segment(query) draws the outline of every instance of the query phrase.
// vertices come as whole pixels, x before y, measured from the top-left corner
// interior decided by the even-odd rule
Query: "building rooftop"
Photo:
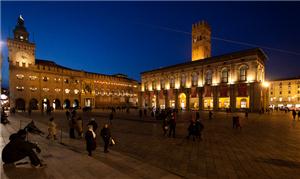
[[[157,71],[169,69],[181,66],[200,65],[207,65],[212,63],[223,62],[230,60],[234,58],[239,58],[247,55],[251,55],[256,54],[260,56],[264,63],[265,60],[267,60],[267,56],[262,49],[258,48],[251,48],[253,49],[248,49],[240,51],[230,53],[222,55],[206,58],[201,60],[191,61],[186,62],[169,66],[156,69],[142,72],[140,73],[143,74]]]
[[[85,73],[98,75],[111,77],[124,79],[127,80],[134,81],[138,82],[138,81],[127,77],[127,75],[110,75],[98,73],[90,72],[85,71],[81,70],[74,69],[63,66],[57,64],[53,61],[40,59],[36,59],[36,65],[42,65],[47,66],[60,68],[64,69],[69,70],[80,72],[84,72]]]
[[[300,80],[300,76],[296,76],[294,77],[280,78],[275,79],[271,79],[270,82],[275,81],[281,81],[294,80]]]

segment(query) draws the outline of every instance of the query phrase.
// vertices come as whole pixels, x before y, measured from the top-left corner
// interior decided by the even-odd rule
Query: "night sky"
[[[107,74],[123,73],[136,80],[140,80],[140,72],[174,64],[190,61],[191,55],[191,38],[189,34],[183,32],[191,32],[191,24],[204,19],[211,25],[213,37],[221,38],[290,51],[298,54],[285,53],[273,50],[264,49],[269,58],[267,62],[267,78],[270,79],[295,76],[300,76],[300,34],[300,2],[174,2],[1,2],[1,40],[5,42],[8,36],[12,37],[12,31],[20,13],[25,20],[25,25],[30,33],[30,40],[36,42],[36,59],[54,60],[58,64],[72,68]],[[212,39],[212,55],[214,56],[250,48],[250,46],[240,45]],[[4,64],[3,74],[4,86],[8,86],[8,73],[7,48],[5,43],[3,50],[4,56]]]

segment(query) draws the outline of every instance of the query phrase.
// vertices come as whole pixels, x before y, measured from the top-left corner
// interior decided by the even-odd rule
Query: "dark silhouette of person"
[[[111,137],[110,128],[109,130],[108,124],[105,124],[100,133],[100,135],[101,135],[104,142],[104,152],[107,153],[109,152],[108,149],[109,142]]]

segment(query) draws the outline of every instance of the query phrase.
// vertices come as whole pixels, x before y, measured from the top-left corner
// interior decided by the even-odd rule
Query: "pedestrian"
[[[212,111],[209,111],[209,119],[212,119],[213,114]]]
[[[200,117],[197,121],[196,119],[196,135],[201,141],[202,139],[202,132],[204,128],[204,126],[200,119]]]
[[[93,130],[95,133],[98,127],[98,124],[96,123],[95,118],[91,118],[90,123],[89,121],[88,125],[92,125],[93,126]]]
[[[139,109],[139,118],[142,119],[142,109]]]
[[[76,121],[76,129],[79,137],[83,137],[83,122],[81,117],[79,116]]]
[[[88,151],[88,155],[91,156],[92,156],[92,151],[96,149],[96,135],[94,131],[93,132],[93,127],[92,125],[88,125],[88,129],[86,133],[85,132],[86,146],[86,150]]]
[[[162,126],[164,134],[165,137],[169,128],[169,126],[167,118],[166,117],[163,121],[163,125]]]
[[[109,124],[112,125],[112,121],[114,117],[113,112],[111,112],[109,116]]]
[[[300,109],[298,112],[298,121],[300,117]]]
[[[51,139],[54,138],[52,139],[57,140],[56,133],[57,135],[56,123],[54,121],[54,117],[52,117],[49,119],[48,128],[48,134],[47,139]]]
[[[66,110],[66,114],[65,112],[67,120],[70,120],[70,114],[69,110]]]
[[[69,129],[70,127],[69,134],[70,138],[75,139],[75,128],[74,130],[76,123],[75,119],[76,118],[72,117],[71,118],[69,121]]]
[[[176,117],[175,112],[171,112],[169,123],[169,129],[170,127],[169,132],[169,136],[170,138],[172,134],[174,139],[175,138],[175,134],[176,124]]]
[[[293,120],[295,120],[295,118],[297,114],[295,110],[292,111]]]
[[[194,120],[192,120],[191,119],[190,124],[188,128],[188,134],[187,139],[191,138],[189,137],[192,136],[193,137],[193,141],[195,141],[196,131],[196,125]]]
[[[108,124],[105,124],[101,131],[101,133],[100,133],[104,142],[104,152],[106,153],[110,152],[108,150],[109,141],[111,137],[110,128],[109,130]]]

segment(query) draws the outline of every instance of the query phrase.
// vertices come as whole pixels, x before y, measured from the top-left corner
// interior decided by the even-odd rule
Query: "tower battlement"
[[[207,58],[211,56],[211,29],[209,25],[206,21],[199,21],[199,22],[192,24],[192,61],[199,60]]]
[[[206,28],[210,30],[211,30],[210,26],[209,25],[206,21],[202,20],[203,21],[199,21],[197,22],[192,24],[192,30],[195,30],[199,28]]]

